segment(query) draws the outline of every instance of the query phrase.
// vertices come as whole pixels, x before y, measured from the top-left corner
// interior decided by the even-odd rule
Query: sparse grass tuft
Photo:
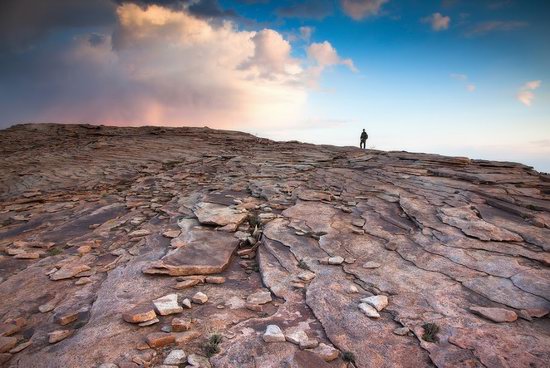
[[[306,262],[302,259],[298,262],[298,267],[305,270],[310,270],[310,269]]]
[[[57,248],[49,248],[51,249],[47,249],[49,250],[47,251],[50,256],[55,256],[61,254],[63,251],[61,249]]]
[[[441,330],[437,324],[433,323],[426,323],[422,325],[422,326],[424,330],[422,337],[423,340],[429,342],[438,342],[439,340],[438,336],[437,338],[437,333]]]
[[[355,363],[355,357],[354,353],[353,353],[349,351],[346,351],[342,353],[342,360],[346,361],[344,362]]]
[[[203,345],[203,350],[206,356],[209,358],[220,352],[219,344],[220,344],[222,340],[222,336],[218,334],[214,334],[209,337],[209,338],[207,342]]]

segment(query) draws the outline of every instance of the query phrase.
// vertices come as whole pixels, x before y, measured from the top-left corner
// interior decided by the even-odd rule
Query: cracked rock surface
[[[26,125],[0,130],[0,367],[165,367],[189,364],[204,367],[547,367],[550,357],[550,177],[521,164],[402,152],[389,152],[266,140],[243,133],[202,128],[126,128],[80,125]],[[276,339],[263,337],[277,326]]]

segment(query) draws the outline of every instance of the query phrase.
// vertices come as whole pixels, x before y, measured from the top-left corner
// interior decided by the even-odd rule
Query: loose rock
[[[153,304],[158,313],[162,316],[173,314],[182,313],[183,309],[178,303],[178,298],[177,294],[169,294],[165,296],[157,299],[153,301]]]
[[[268,343],[273,342],[282,342],[286,341],[285,336],[279,327],[280,326],[274,325],[268,325],[264,334],[263,335],[263,340]]]

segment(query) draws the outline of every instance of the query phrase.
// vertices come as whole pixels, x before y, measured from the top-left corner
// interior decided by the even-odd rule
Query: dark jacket
[[[366,132],[362,132],[360,137],[361,141],[366,141],[368,138],[368,134]]]

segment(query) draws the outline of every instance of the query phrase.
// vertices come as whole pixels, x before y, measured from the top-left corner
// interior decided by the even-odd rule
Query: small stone
[[[365,233],[366,232],[362,229],[360,229],[352,228],[352,232],[355,234],[360,235],[364,235]]]
[[[302,289],[306,287],[304,283],[296,281],[292,281],[294,282],[291,282],[291,286],[298,289]]]
[[[187,298],[185,298],[182,302],[182,306],[188,309],[191,309],[192,307],[191,301]]]
[[[77,320],[79,315],[80,311],[68,311],[68,312],[57,314],[54,317],[54,321],[59,324],[64,326],[65,325],[69,324]]]
[[[410,330],[409,329],[408,327],[400,327],[402,328],[397,328],[393,330],[393,333],[400,336],[404,336],[408,334]]]
[[[279,326],[275,325],[268,325],[264,334],[263,335],[263,340],[266,342],[282,342],[286,341],[285,337]]]
[[[497,323],[510,322],[517,320],[517,314],[513,311],[502,308],[495,308],[473,307],[469,307],[470,311],[474,313],[490,320]]]
[[[376,309],[370,305],[365,303],[360,303],[358,307],[366,315],[371,318],[379,318],[380,316]]]
[[[179,230],[170,230],[162,233],[163,236],[169,238],[177,238],[181,233],[181,231]]]
[[[161,329],[162,332],[168,333],[172,332],[172,330],[171,326],[165,326],[167,325],[161,327]]]
[[[128,234],[129,237],[132,238],[141,237],[146,236],[151,234],[152,233],[148,230],[144,229],[139,229],[141,230],[136,230]]]
[[[198,304],[203,304],[207,302],[208,300],[208,296],[205,294],[201,292],[197,292],[192,298],[192,302]]]
[[[18,341],[16,337],[12,337],[0,336],[0,353],[4,353],[8,352],[16,346],[17,342]]]
[[[272,297],[270,292],[268,291],[260,291],[250,295],[246,298],[247,303],[254,304],[259,304],[257,305],[265,304],[272,301]]]
[[[163,316],[173,314],[180,313],[184,310],[178,303],[178,298],[177,294],[169,294],[165,296],[152,301],[159,315]]]
[[[226,280],[225,277],[219,276],[209,276],[205,278],[206,283],[213,284],[221,284],[225,283]]]
[[[24,252],[15,255],[14,258],[19,259],[36,259],[40,258],[40,253],[38,252]]]
[[[345,263],[348,264],[354,264],[356,262],[356,258],[350,257],[346,257],[344,260]]]
[[[310,340],[306,333],[302,330],[297,330],[299,331],[296,331],[285,334],[286,341],[288,341],[294,344],[299,345],[303,342]]]
[[[398,243],[393,241],[388,241],[388,242],[384,244],[385,249],[392,251],[395,251],[397,249],[398,245]]]
[[[79,278],[75,283],[75,285],[83,285],[88,284],[92,282],[92,279],[89,277],[81,277],[83,278]]]
[[[189,354],[188,360],[187,360],[190,365],[195,368],[211,368],[211,365],[209,361],[206,357],[195,354],[191,354],[190,356]]]
[[[48,340],[50,344],[53,344],[63,340],[68,337],[72,335],[73,331],[74,330],[57,330],[50,333],[48,333]]]
[[[176,332],[180,332],[187,331],[191,329],[191,320],[186,318],[174,318],[171,322],[172,331]]]
[[[154,309],[152,305],[141,305],[143,306],[138,306],[126,312],[122,316],[125,321],[131,323],[141,323],[153,320],[157,317]]]
[[[183,350],[179,349],[175,349],[177,350],[172,350],[164,360],[163,364],[170,365],[178,365],[186,362],[187,358],[186,354]]]
[[[347,293],[358,293],[359,291],[359,289],[354,285],[350,285],[347,291],[349,292]]]
[[[162,333],[152,333],[148,335],[147,334],[146,341],[147,343],[151,348],[155,348],[162,347],[172,344],[176,342],[176,336],[173,334],[168,333],[164,333],[160,332]]]
[[[361,303],[366,303],[370,305],[375,308],[376,308],[377,311],[380,311],[384,309],[388,304],[388,300],[387,296],[383,295],[375,295],[377,296],[373,296],[361,299]]]
[[[31,340],[26,342],[22,343],[18,345],[9,351],[11,354],[15,354],[23,350],[32,344]]]
[[[55,281],[65,279],[71,278],[79,274],[79,273],[91,270],[91,268],[84,264],[79,264],[75,265],[67,265],[63,267],[57,271],[49,275],[50,279]]]
[[[92,248],[90,245],[83,245],[78,248],[77,251],[80,254],[86,254],[90,252],[91,252]]]
[[[140,323],[137,325],[140,327],[146,327],[160,322],[161,321],[157,318],[154,318],[154,319]]]
[[[100,365],[99,364],[98,368],[119,368],[119,366],[113,363],[104,363]]]
[[[194,286],[200,283],[200,280],[194,279],[196,280],[187,280],[179,282],[174,286],[172,287],[175,289],[179,289],[177,290],[189,288]]]
[[[246,303],[244,307],[252,311],[258,312],[262,312],[263,310],[263,306],[258,304]]]
[[[300,349],[309,349],[314,348],[319,345],[319,344],[318,340],[314,339],[308,339],[308,340],[300,342],[299,347],[300,345]]]
[[[329,257],[328,262],[329,265],[339,265],[343,263],[344,262],[344,258],[340,256],[336,256],[334,257]]]
[[[381,264],[376,262],[371,261],[367,261],[369,262],[364,263],[362,267],[366,269],[373,269],[378,268],[382,265]]]
[[[306,282],[311,280],[317,275],[313,272],[307,271],[305,271],[298,274],[298,278],[303,281],[307,281]]]
[[[309,350],[317,355],[325,361],[328,362],[332,361],[338,358],[339,356],[339,350],[338,350],[333,347],[323,343],[320,343],[315,349],[311,349]]]

